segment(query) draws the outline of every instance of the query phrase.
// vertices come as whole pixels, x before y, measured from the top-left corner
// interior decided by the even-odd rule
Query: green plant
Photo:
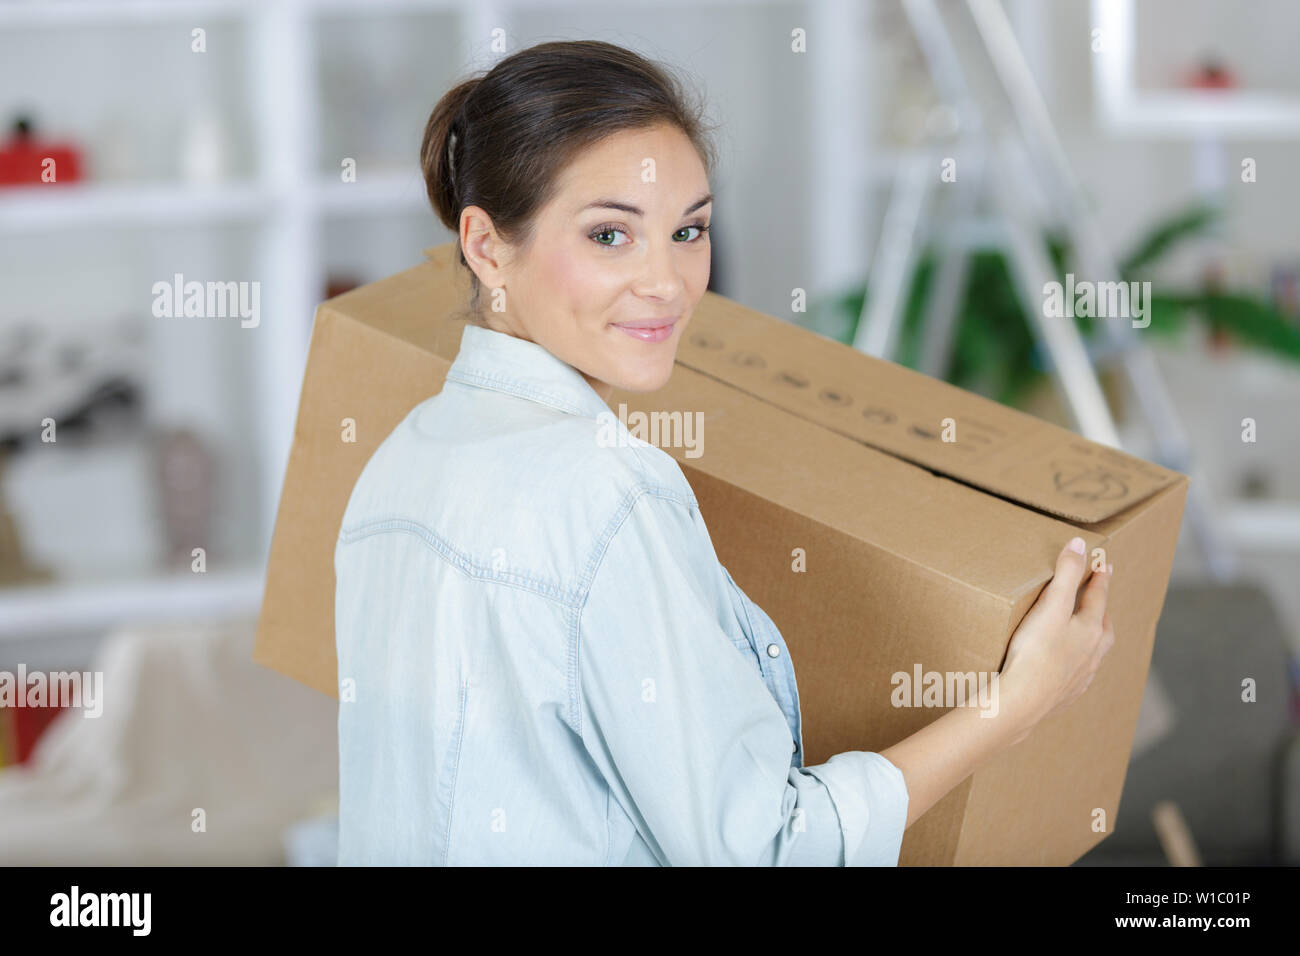
[[[954,344],[944,379],[1010,405],[1019,405],[1044,376],[1047,368],[1014,284],[1007,257],[1000,251],[973,251],[970,258],[967,281],[953,338]],[[1300,330],[1268,301],[1239,291],[1152,291],[1149,326],[1145,331],[1162,337],[1177,334],[1193,319],[1206,323],[1213,330],[1230,334],[1241,342],[1300,361]],[[1196,206],[1164,219],[1144,236],[1121,262],[1121,278],[1131,282],[1185,240],[1204,233],[1219,218],[1216,206]],[[921,253],[913,276],[899,333],[896,361],[913,368],[919,367],[925,315],[937,258],[933,247]],[[847,344],[852,343],[868,290],[864,282],[821,305],[815,328]],[[1043,237],[1057,276],[1064,280],[1072,250],[1058,234]],[[1101,320],[1078,316],[1076,321],[1086,342],[1095,344],[1094,323]]]

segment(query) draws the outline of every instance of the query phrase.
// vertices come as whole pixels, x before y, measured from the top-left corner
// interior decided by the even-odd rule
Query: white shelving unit
[[[102,0],[95,2],[19,2],[0,4],[0,29],[11,35],[27,32],[35,43],[54,43],[69,30],[224,24],[241,30],[249,52],[248,102],[241,104],[251,120],[259,166],[255,180],[202,185],[183,182],[92,182],[49,188],[38,186],[0,190],[0,240],[50,239],[62,232],[101,232],[161,226],[199,230],[230,224],[242,224],[254,234],[259,274],[277,279],[263,284],[253,403],[257,466],[259,553],[267,553],[294,424],[312,320],[325,286],[324,234],[334,220],[419,214],[428,202],[414,161],[407,172],[361,173],[354,184],[323,178],[317,153],[319,101],[317,33],[321,25],[338,19],[441,13],[457,24],[464,64],[501,21],[499,4],[474,0]],[[0,640],[104,629],[119,620],[195,614],[256,612],[262,597],[264,566],[259,564],[203,574],[151,574],[126,578],[64,579],[54,583],[0,589]]]
[[[55,190],[37,186],[8,188],[0,196],[0,234],[19,235],[67,229],[116,228],[178,222],[215,223],[238,221],[257,222],[275,209],[275,197],[257,183],[210,186],[183,186],[168,184],[124,185],[88,183],[62,186]]]
[[[7,588],[0,603],[0,639],[28,638],[45,634],[69,634],[99,630],[115,620],[213,615],[219,616],[255,613],[261,602],[264,584],[261,569],[247,568],[229,572],[161,574],[142,577],[65,582],[61,584]]]

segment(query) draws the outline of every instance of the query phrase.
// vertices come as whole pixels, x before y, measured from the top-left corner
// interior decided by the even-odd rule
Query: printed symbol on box
[[[924,428],[918,425],[914,424],[909,427],[909,432],[915,436],[931,440],[938,439],[939,435]]]
[[[1069,462],[1065,463],[1053,462],[1055,488],[1075,499],[1090,501],[1119,500],[1125,498],[1129,493],[1127,482],[1124,477],[1104,467],[1083,465]]]
[[[841,407],[845,407],[851,404],[851,399],[848,395],[833,389],[828,388],[822,390],[819,394],[819,399],[825,403],[834,406]]]
[[[732,362],[737,365],[748,368],[754,368],[761,369],[766,367],[766,363],[762,356],[752,352],[739,351],[732,354]]]
[[[798,373],[783,370],[776,373],[773,377],[773,381],[782,384],[788,385],[799,388],[806,388],[809,384],[809,380]]]
[[[722,340],[707,333],[700,332],[691,337],[691,342],[698,347],[707,349],[716,350],[723,348],[723,344]]]
[[[888,410],[879,408],[867,407],[863,413],[863,417],[872,422],[880,424],[888,424],[893,423],[896,419],[896,415]]]

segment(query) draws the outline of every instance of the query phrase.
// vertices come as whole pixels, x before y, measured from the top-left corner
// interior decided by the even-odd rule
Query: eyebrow
[[[644,211],[635,205],[614,199],[602,198],[589,203],[582,207],[579,212],[594,208],[606,208],[619,210],[640,217],[644,217]],[[709,193],[694,202],[683,211],[682,216],[688,215],[698,209],[712,202],[714,198],[713,194]]]

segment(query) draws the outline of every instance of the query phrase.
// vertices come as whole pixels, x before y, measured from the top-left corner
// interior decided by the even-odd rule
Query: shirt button
[[[798,747],[797,744],[797,740],[792,738],[792,752],[797,752]]]
[[[766,651],[769,657],[774,658],[778,657],[780,653],[780,647],[775,643],[771,643],[767,646]]]

